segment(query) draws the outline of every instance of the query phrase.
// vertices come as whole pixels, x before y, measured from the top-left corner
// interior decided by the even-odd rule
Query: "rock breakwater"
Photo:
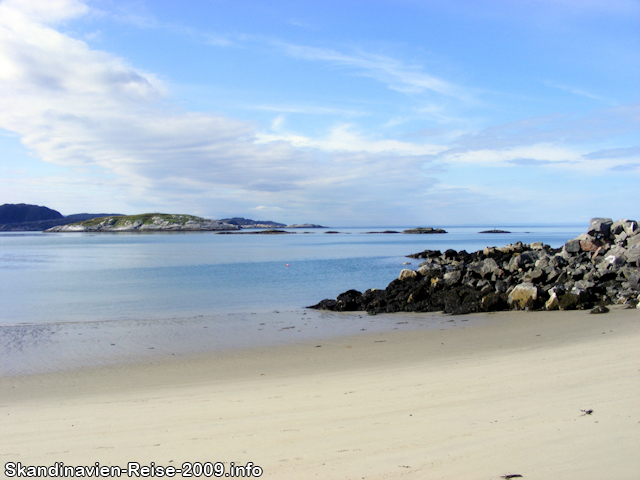
[[[348,290],[334,299],[326,299],[309,308],[339,311],[366,311],[370,313],[415,312],[442,312],[456,314],[509,310],[551,310],[590,309],[597,305],[619,304],[638,305],[640,289],[640,229],[637,221],[621,220],[615,222],[606,218],[596,218],[591,220],[588,232],[566,242],[562,248],[555,249],[541,243],[525,244],[518,242],[499,248],[490,246],[478,252],[428,250],[408,256],[424,260],[417,270],[404,269],[384,290],[370,289],[362,293],[356,290]]]

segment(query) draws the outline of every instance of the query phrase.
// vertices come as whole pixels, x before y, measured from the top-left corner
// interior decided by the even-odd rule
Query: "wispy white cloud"
[[[257,105],[244,105],[243,108],[250,110],[267,111],[283,113],[287,113],[311,115],[338,115],[348,117],[357,117],[369,115],[369,113],[363,111],[350,109],[313,105],[303,105],[289,104],[281,105],[259,104]]]
[[[293,19],[288,22],[288,24],[293,26],[308,29],[316,29],[316,27],[310,23],[300,21]]]
[[[488,167],[499,167],[504,166],[550,168],[578,172],[592,175],[605,174],[607,170],[638,160],[640,156],[639,147],[631,147],[593,150],[593,145],[600,145],[602,141],[618,138],[617,142],[625,142],[624,137],[633,138],[633,134],[640,126],[640,121],[636,104],[619,107],[595,111],[583,116],[555,115],[528,119],[501,125],[495,125],[478,132],[463,134],[453,141],[454,146],[433,156],[434,161],[449,164],[465,164]]]
[[[537,166],[560,165],[564,167],[579,164],[582,158],[580,153],[571,148],[564,146],[541,144],[537,144],[501,149],[485,149],[445,152],[439,159],[449,163],[466,163],[480,166],[495,167],[504,165]]]
[[[616,165],[610,168],[611,171],[618,172],[639,171],[640,171],[640,163],[635,162],[637,163],[628,163],[624,164]]]
[[[554,162],[549,160],[545,160],[528,158],[516,158],[509,160],[506,162],[514,165],[525,166],[534,166],[549,165],[561,163],[567,163],[570,161],[558,161]]]
[[[591,160],[619,158],[640,158],[640,146],[633,146],[635,147],[620,148],[608,149],[600,150],[583,155],[585,159]]]
[[[429,182],[421,174],[412,175],[407,172],[420,172],[427,154],[437,153],[441,147],[368,137],[345,125],[335,127],[326,138],[317,139],[289,134],[270,135],[258,132],[254,125],[222,116],[184,111],[166,103],[167,88],[155,75],[137,69],[115,55],[91,49],[85,42],[68,36],[32,18],[55,18],[56,22],[83,14],[86,10],[71,0],[66,3],[66,17],[59,11],[53,16],[31,10],[26,14],[22,2],[13,0],[0,3],[0,127],[16,134],[22,143],[40,159],[70,168],[69,177],[63,182],[51,177],[48,191],[57,193],[64,184],[70,190],[59,198],[68,198],[73,191],[80,202],[115,202],[119,205],[154,205],[157,209],[165,205],[201,212],[203,203],[225,204],[209,210],[237,212],[265,206],[285,209],[288,219],[305,209],[307,215],[339,213],[356,207],[372,197],[371,186],[377,186],[387,197],[414,189],[424,189]],[[96,169],[90,183],[85,174],[73,173],[86,168]],[[342,199],[329,208],[326,203],[327,195]],[[44,192],[47,179],[41,177],[38,188]],[[83,188],[68,187],[86,182]]]
[[[450,129],[453,124],[459,126],[470,124],[470,119],[464,119],[453,115],[448,108],[442,105],[430,104],[414,107],[408,114],[393,117],[382,126],[386,128],[394,127],[412,122],[417,122],[426,121],[443,125],[447,125]]]
[[[447,148],[440,145],[405,142],[393,139],[378,139],[368,137],[356,131],[352,125],[346,124],[334,126],[325,138],[313,138],[292,133],[282,133],[274,134],[260,133],[255,136],[260,143],[285,142],[297,147],[316,148],[328,152],[364,152],[376,154],[387,154],[392,153],[417,156],[424,155],[432,155]]]
[[[35,22],[43,24],[56,24],[60,22],[86,14],[89,10],[86,4],[79,0],[4,0],[1,5],[4,21],[23,25],[27,22]]]
[[[468,99],[469,95],[461,88],[436,76],[428,74],[419,65],[409,65],[399,60],[386,56],[357,50],[350,54],[331,49],[299,45],[282,42],[274,42],[274,45],[280,48],[289,56],[310,61],[320,61],[347,68],[351,68],[360,75],[370,77],[387,84],[389,88],[404,93],[422,93],[428,91],[452,97]]]
[[[457,138],[455,143],[460,149],[473,150],[486,148],[493,149],[502,149],[537,144],[589,145],[625,136],[634,137],[640,126],[640,105],[631,104],[617,107],[595,110],[582,115],[566,114],[556,114],[527,118],[511,122],[493,125],[483,129],[466,133]]]
[[[175,35],[187,37],[196,43],[205,44],[220,47],[227,47],[236,45],[236,40],[232,36],[210,31],[204,31],[182,24],[169,21],[159,20],[158,18],[142,8],[140,3],[120,3],[112,6],[112,10],[100,10],[96,8],[92,8],[89,13],[93,16],[102,17],[107,17],[120,24],[129,25],[139,29],[160,29]]]
[[[549,87],[559,89],[568,92],[572,94],[581,96],[595,100],[612,105],[616,103],[612,100],[603,96],[592,93],[580,88],[564,85],[553,82],[548,81],[544,81],[544,84]]]
[[[276,206],[270,206],[260,205],[254,208],[254,210],[261,212],[276,212],[280,213],[284,210],[280,207]]]

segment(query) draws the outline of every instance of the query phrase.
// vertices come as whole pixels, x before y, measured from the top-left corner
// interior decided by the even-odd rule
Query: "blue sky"
[[[64,214],[83,212],[141,213],[148,211],[195,214],[211,218],[233,216],[335,225],[429,225],[587,222],[593,216],[640,219],[640,2],[634,0],[356,1],[23,0],[0,0],[0,203],[33,203],[52,207]]]

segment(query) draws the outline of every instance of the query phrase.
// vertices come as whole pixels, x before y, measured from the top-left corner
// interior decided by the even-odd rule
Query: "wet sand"
[[[361,479],[404,478],[427,479],[495,479],[512,474],[528,479],[638,479],[640,458],[640,310],[614,309],[608,314],[592,316],[587,312],[516,312],[440,318],[439,328],[417,327],[425,319],[418,314],[392,317],[413,327],[324,338],[311,337],[287,344],[247,347],[177,356],[138,357],[125,363],[31,375],[0,377],[0,464],[18,461],[28,465],[126,465],[128,461],[178,467],[184,462],[218,462],[260,465],[265,479]],[[360,321],[359,316],[345,315],[344,321]]]

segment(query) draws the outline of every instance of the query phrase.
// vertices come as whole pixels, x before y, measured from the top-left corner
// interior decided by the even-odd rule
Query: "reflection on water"
[[[268,346],[309,341],[319,342],[323,338],[370,332],[424,328],[444,328],[458,326],[469,319],[459,317],[455,320],[435,314],[425,314],[418,318],[400,314],[370,316],[361,312],[346,314],[308,310],[292,310],[254,313],[235,313],[222,315],[156,320],[131,320],[13,325],[0,326],[0,376],[40,373],[79,368],[135,362],[142,360],[160,360],[172,357],[214,352],[230,349]]]

